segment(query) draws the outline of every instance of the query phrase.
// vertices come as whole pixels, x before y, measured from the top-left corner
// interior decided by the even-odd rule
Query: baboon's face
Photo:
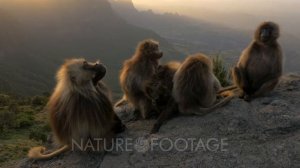
[[[76,59],[78,60],[73,60],[73,62],[69,64],[69,72],[70,78],[72,82],[73,83],[77,85],[83,85],[88,83],[92,81],[93,83],[97,82],[102,79],[105,75],[106,74],[106,70],[105,66],[98,61],[93,63],[91,62],[87,62],[86,60],[82,59]]]
[[[270,40],[272,37],[273,32],[273,28],[271,27],[265,27],[261,29],[260,34],[260,39],[262,42],[266,42]]]
[[[161,52],[159,48],[159,44],[158,43],[150,42],[146,42],[142,47],[143,53],[148,57],[150,57],[150,59],[155,59],[155,60],[159,59],[163,56],[163,52]]]
[[[278,38],[279,34],[279,29],[277,25],[272,23],[266,23],[264,24],[260,27],[258,32],[257,37],[259,40],[260,41],[264,43],[272,42],[276,40]]]

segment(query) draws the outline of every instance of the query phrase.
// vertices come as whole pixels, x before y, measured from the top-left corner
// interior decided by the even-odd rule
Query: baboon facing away
[[[106,75],[106,69],[103,64],[98,62],[94,63],[90,63],[82,59],[70,59],[72,60],[67,60],[57,73],[57,85],[48,103],[46,108],[50,115],[50,123],[55,137],[59,144],[63,146],[63,147],[49,154],[44,154],[45,148],[43,147],[36,147],[31,149],[28,154],[28,158],[39,159],[45,159],[53,157],[65,151],[70,150],[72,141],[85,144],[89,140],[93,142],[94,138],[101,138],[106,140],[107,144],[111,141],[115,133],[120,132],[124,130],[124,126],[116,115],[113,110],[112,104],[109,97],[109,91],[104,84],[100,80]],[[105,144],[101,144],[100,150],[102,150]]]
[[[281,47],[277,40],[280,34],[279,26],[275,23],[271,22],[264,22],[257,28],[253,42],[244,50],[242,54],[236,67],[234,67],[232,73],[235,85],[239,87],[242,91],[240,97],[246,99],[244,100],[249,101],[252,99],[263,95],[273,90],[276,86],[282,74],[282,52]]]
[[[219,101],[218,103],[217,98],[218,91],[221,89],[221,85],[219,81],[213,73],[213,68],[212,61],[206,56],[202,54],[196,54],[187,58],[180,67],[175,74],[174,79],[173,95],[178,105],[179,110],[181,114],[189,114],[204,115],[212,111],[217,108],[222,106],[229,102],[233,98],[232,94]]]
[[[151,133],[155,133],[158,132],[162,124],[171,118],[178,114],[191,115],[189,114],[200,115],[204,115],[212,111],[217,108],[222,106],[229,102],[233,97],[233,95],[229,95],[219,102],[217,102],[218,91],[222,88],[220,83],[213,73],[212,64],[211,60],[204,55],[200,54],[188,57],[182,64],[174,62],[169,63],[165,65],[160,66],[157,74],[153,81],[156,87],[153,92],[154,95],[160,95],[156,100],[156,105],[160,111],[160,115],[152,128]]]
[[[149,119],[152,115],[156,115],[156,111],[153,105],[153,101],[149,94],[149,84],[151,83],[153,76],[156,72],[159,65],[159,59],[164,55],[159,49],[159,43],[153,40],[145,40],[140,42],[138,46],[134,55],[128,60],[126,60],[121,71],[120,82],[122,89],[124,93],[124,97],[133,107],[139,111],[139,115],[144,119]],[[122,99],[118,104],[122,104]]]

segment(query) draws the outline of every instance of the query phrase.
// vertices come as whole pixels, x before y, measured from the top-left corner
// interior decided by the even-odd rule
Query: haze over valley
[[[241,52],[251,41],[256,28],[261,22],[271,19],[259,14],[260,4],[255,1],[251,2],[247,0],[240,2],[233,0],[222,1],[218,6],[220,6],[219,11],[209,10],[212,13],[208,18],[202,19],[200,14],[191,15],[191,13],[185,12],[180,7],[191,9],[194,8],[201,9],[203,4],[209,9],[213,4],[217,4],[215,0],[206,3],[206,0],[200,1],[187,0],[184,4],[180,1],[172,1],[173,3],[166,0],[161,2],[159,6],[145,1],[133,0],[111,0],[112,5],[117,13],[131,23],[135,25],[153,30],[165,38],[179,50],[186,55],[195,53],[196,52],[203,52],[211,55],[222,54],[229,66],[236,63]],[[300,53],[298,49],[300,46],[299,38],[285,28],[290,25],[282,23],[278,18],[274,20],[280,24],[281,28],[281,34],[280,41],[282,44],[286,58],[286,71],[299,71],[298,65]],[[296,16],[288,15],[279,15],[280,10],[278,10],[281,3],[278,3],[273,6],[268,6],[267,3],[261,3],[262,7],[267,11],[277,10],[273,17],[280,16],[284,16],[293,18]],[[239,7],[245,4],[253,4],[245,11],[251,12],[251,6],[256,7],[252,12],[253,16],[258,16],[262,19],[253,20],[248,18],[249,14],[245,16],[242,11],[245,7]],[[220,8],[224,7],[228,7],[229,4],[233,4],[233,2],[237,2],[236,6],[231,10],[237,12],[236,17],[232,17],[225,11]],[[223,17],[222,21],[218,21],[211,16],[218,13]],[[284,4],[283,6],[290,6],[292,2],[299,3],[295,1],[291,1],[291,3]],[[183,14],[176,12],[180,10]],[[147,9],[147,7],[151,7],[153,9]],[[228,24],[232,22],[232,27]],[[140,2],[145,2],[144,4],[138,3]],[[226,21],[232,19],[232,21],[228,22]],[[247,22],[246,26],[243,22]],[[240,19],[233,19],[237,17]],[[198,10],[200,13],[202,10]],[[295,11],[294,13],[300,13]]]
[[[0,0],[0,18],[0,91],[23,95],[33,95],[45,92],[51,92],[54,84],[54,76],[58,67],[66,58],[77,57],[84,57],[92,61],[100,59],[108,68],[108,73],[105,79],[115,93],[120,93],[118,77],[122,62],[132,55],[138,42],[147,38],[152,38],[160,41],[161,48],[165,53],[164,61],[169,60],[182,60],[189,54],[200,52],[211,55],[220,54],[226,61],[228,68],[236,62],[241,52],[251,41],[253,32],[257,25],[266,18],[262,13],[262,9],[253,7],[246,10],[241,3],[236,4],[230,12],[222,8],[230,9],[230,2],[235,0],[229,0],[219,4],[215,9],[209,8],[218,1],[202,1],[190,0],[184,5],[179,0],[173,1],[164,0],[156,3],[152,1],[126,0],[83,0]],[[286,57],[286,71],[300,71],[299,62],[300,62],[299,51],[300,45],[296,27],[299,21],[294,18],[299,17],[298,12],[291,10],[277,13],[268,12],[269,15],[278,18],[283,18],[279,22],[282,26],[282,36],[280,40],[283,46]],[[299,4],[295,1],[289,0],[284,4],[285,9],[290,5],[294,10],[293,4]],[[277,10],[282,3],[278,1],[277,5],[269,7],[269,11],[273,8]],[[255,14],[248,12],[255,8],[257,10]],[[262,7],[269,5],[262,1]],[[286,24],[293,21],[293,24]]]
[[[283,1],[279,0],[214,0],[184,0],[186,1],[178,0],[156,0],[152,1],[144,0],[133,0],[135,7],[139,10],[146,10],[151,9],[156,12],[163,13],[167,12],[176,13],[192,17],[193,18],[200,19],[225,25],[229,27],[242,29],[247,30],[252,30],[252,27],[263,21],[270,20],[278,22],[285,31],[296,36],[300,37],[300,31],[298,27],[300,26],[300,20],[298,19],[300,15],[299,7],[300,3],[298,0],[287,0]],[[119,0],[122,1],[129,1],[127,0]]]

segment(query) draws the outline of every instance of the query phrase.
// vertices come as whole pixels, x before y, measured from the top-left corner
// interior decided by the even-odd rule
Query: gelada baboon
[[[110,143],[115,133],[120,132],[124,130],[124,126],[116,115],[113,110],[112,104],[109,97],[109,91],[101,81],[101,79],[106,75],[106,69],[103,64],[99,63],[100,62],[92,63],[88,62],[83,59],[70,59],[72,60],[67,60],[57,73],[57,85],[48,103],[46,108],[50,115],[50,123],[55,137],[59,144],[63,147],[49,154],[44,154],[45,148],[43,147],[35,147],[30,150],[28,154],[28,158],[39,159],[45,159],[53,157],[61,153],[71,149],[71,144],[73,140],[79,145],[82,141],[84,145],[88,140],[93,141],[95,137],[104,139]],[[96,148],[103,148],[104,146]]]
[[[257,28],[253,42],[244,50],[242,54],[236,67],[233,68],[233,77],[235,85],[239,87],[242,91],[240,97],[247,101],[249,101],[254,98],[261,96],[273,90],[276,86],[282,74],[282,52],[280,44],[278,44],[277,40],[280,34],[279,30],[279,26],[275,23],[271,22],[264,22]]]
[[[157,112],[153,106],[153,102],[149,94],[149,83],[151,83],[153,76],[156,72],[159,65],[159,59],[164,55],[159,49],[159,43],[153,40],[146,40],[141,42],[140,42],[137,48],[135,53],[131,59],[125,61],[120,77],[120,82],[122,89],[125,95],[123,99],[115,105],[117,106],[126,100],[133,105],[133,107],[139,111],[139,115],[144,119],[148,119]]]
[[[151,133],[155,133],[158,132],[162,124],[171,118],[178,114],[178,109],[175,101],[172,95],[173,85],[173,78],[176,72],[179,68],[181,64],[180,62],[169,62],[168,64],[162,65],[159,66],[157,72],[154,76],[153,81],[152,79],[151,90],[152,88],[151,96],[155,102],[156,108],[157,109],[159,114],[158,118],[151,131]]]
[[[173,81],[174,81],[173,94],[175,100],[178,104],[179,112],[182,114],[187,114],[204,115],[212,111],[217,108],[222,106],[229,102],[233,97],[233,95],[229,95],[223,99],[217,101],[218,92],[221,88],[221,85],[219,81],[213,73],[213,68],[212,61],[206,56],[202,54],[197,54],[187,58],[180,67],[175,74]]]

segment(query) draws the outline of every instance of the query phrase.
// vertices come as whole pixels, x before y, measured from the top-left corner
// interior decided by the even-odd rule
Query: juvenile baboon
[[[157,109],[159,113],[159,116],[151,131],[151,133],[155,133],[159,131],[159,129],[163,123],[178,114],[178,108],[176,103],[172,95],[173,83],[173,79],[174,75],[182,63],[178,62],[169,62],[168,64],[162,65],[159,66],[157,72],[154,76],[151,86],[152,92],[151,97],[155,100],[155,104]]]
[[[115,133],[120,132],[124,130],[124,126],[116,115],[113,110],[112,104],[109,97],[109,91],[101,81],[101,79],[106,75],[106,69],[103,64],[97,62],[95,63],[90,63],[82,59],[72,59],[66,61],[64,65],[62,65],[57,74],[57,85],[48,103],[46,108],[50,115],[50,123],[55,137],[59,144],[63,147],[49,154],[44,154],[45,148],[43,147],[36,147],[31,149],[28,154],[28,158],[39,159],[45,159],[53,157],[65,151],[70,150],[72,141],[85,144],[88,140],[92,141],[96,138],[100,138],[105,139],[109,144]]]
[[[155,115],[156,111],[153,106],[153,102],[149,94],[149,83],[151,83],[153,76],[156,72],[159,65],[159,59],[164,55],[159,49],[159,43],[153,40],[146,40],[141,42],[140,42],[137,48],[135,53],[131,59],[125,61],[123,68],[121,71],[120,79],[120,83],[123,91],[125,95],[123,99],[117,105],[122,103],[125,98],[133,107],[139,111],[140,115],[143,119],[147,119],[154,115]]]
[[[276,23],[270,22],[264,22],[257,28],[253,42],[244,50],[242,54],[236,67],[233,68],[233,77],[235,85],[239,87],[242,91],[240,97],[247,101],[249,101],[254,98],[261,96],[273,90],[276,86],[282,74],[282,52],[280,44],[277,42],[280,32],[279,27]]]
[[[187,58],[180,67],[175,74],[173,81],[174,81],[173,94],[175,100],[178,104],[179,112],[183,114],[189,114],[204,115],[212,111],[217,108],[222,106],[229,102],[233,98],[232,94],[219,102],[217,102],[217,92],[221,89],[221,85],[219,81],[213,73],[213,68],[212,61],[206,56],[202,54],[197,54]]]

